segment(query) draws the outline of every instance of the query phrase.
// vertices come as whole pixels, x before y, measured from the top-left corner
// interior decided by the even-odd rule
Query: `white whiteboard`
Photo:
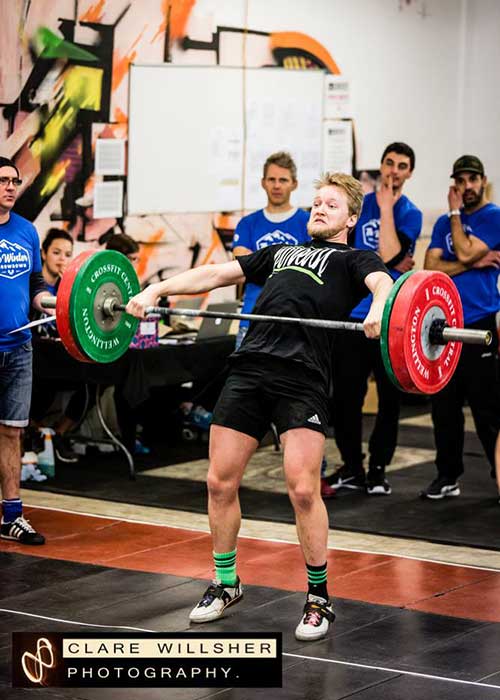
[[[295,206],[310,206],[314,192],[313,181],[320,175],[322,164],[323,73],[319,71],[300,71],[281,69],[176,66],[161,64],[157,65],[132,65],[130,69],[128,185],[128,214],[133,215],[175,212],[202,212],[256,209],[265,205],[266,199],[260,184],[263,163],[272,152],[288,150],[297,164],[299,185],[292,198]]]

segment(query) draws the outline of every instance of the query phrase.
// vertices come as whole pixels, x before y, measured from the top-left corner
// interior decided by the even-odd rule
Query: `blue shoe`
[[[150,448],[144,445],[140,440],[136,439],[135,444],[134,450],[134,454],[141,454],[146,455],[150,454]]]
[[[212,420],[213,414],[205,409],[201,406],[196,406],[187,414],[186,418],[186,422],[191,425],[198,428],[203,431],[208,431]]]

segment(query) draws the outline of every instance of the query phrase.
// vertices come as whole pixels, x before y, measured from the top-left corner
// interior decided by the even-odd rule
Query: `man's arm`
[[[199,266],[181,273],[161,282],[149,285],[145,290],[128,301],[126,312],[139,318],[144,318],[146,307],[156,305],[159,297],[171,295],[186,294],[194,294],[206,292],[216,288],[242,283],[245,278],[240,265],[236,260],[231,262]]]
[[[402,250],[402,246],[396,230],[394,219],[394,206],[397,200],[394,196],[392,177],[389,177],[386,182],[382,184],[380,189],[376,196],[380,211],[379,248],[379,253],[384,264],[396,257]]]
[[[253,251],[248,248],[244,246],[237,246],[233,248],[233,253],[234,257],[251,254]]]
[[[473,235],[467,236],[463,228],[460,215],[454,213],[450,218],[450,222],[453,245],[456,256],[461,263],[468,264],[472,264],[484,256],[489,251],[489,247],[480,239]],[[462,196],[457,187],[451,185],[448,196],[448,200],[450,211],[458,211],[463,205]]]
[[[47,288],[42,272],[32,272],[29,281],[29,290],[32,307],[40,313],[44,313],[50,315],[55,315],[55,309],[44,309],[41,305],[41,301],[43,297],[47,297],[51,295]]]
[[[56,315],[56,308],[44,308],[41,304],[42,299],[45,297],[50,297],[52,296],[48,290],[39,293],[35,295],[35,296],[32,300],[32,305],[38,312],[47,314],[48,315]]]
[[[444,272],[445,273],[452,277],[462,273],[468,269],[466,265],[459,261],[446,261],[442,259],[443,249],[439,248],[429,248],[426,252],[424,263],[424,269]]]
[[[365,335],[369,338],[380,338],[382,316],[387,298],[393,286],[393,281],[389,274],[379,271],[368,274],[364,281],[366,285],[373,294],[373,299],[368,313],[363,323]]]

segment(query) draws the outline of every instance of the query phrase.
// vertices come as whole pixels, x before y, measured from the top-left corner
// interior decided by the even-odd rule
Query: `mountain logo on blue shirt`
[[[267,233],[256,241],[256,249],[259,250],[268,246],[278,244],[292,245],[296,245],[298,242],[297,238],[288,233],[280,231],[278,228],[277,230]]]
[[[31,261],[29,253],[24,247],[16,243],[12,243],[4,239],[0,240],[0,276],[9,279],[13,279],[21,275],[31,271]]]
[[[380,220],[373,218],[366,222],[362,227],[362,235],[365,246],[374,250],[378,250]]]

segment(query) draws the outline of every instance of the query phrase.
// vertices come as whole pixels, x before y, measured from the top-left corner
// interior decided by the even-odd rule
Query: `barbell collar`
[[[44,308],[56,308],[56,301],[57,301],[55,296],[46,296],[42,298],[41,302],[41,306]]]

